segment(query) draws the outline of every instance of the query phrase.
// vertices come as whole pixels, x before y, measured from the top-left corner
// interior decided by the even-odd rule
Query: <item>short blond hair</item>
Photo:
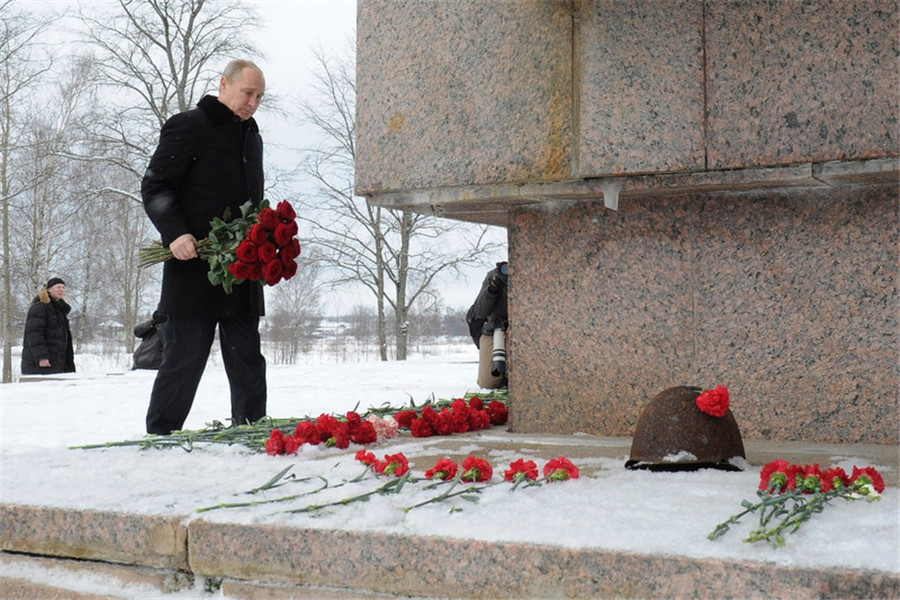
[[[222,76],[229,81],[233,81],[247,68],[252,68],[262,74],[262,69],[252,61],[244,59],[237,59],[229,62],[224,69]]]

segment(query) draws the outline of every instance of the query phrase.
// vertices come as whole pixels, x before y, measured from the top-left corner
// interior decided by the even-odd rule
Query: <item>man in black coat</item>
[[[23,375],[68,373],[75,371],[73,344],[68,318],[71,307],[65,300],[66,284],[61,278],[55,277],[50,279],[31,304],[27,314],[23,342],[21,369]]]
[[[219,96],[203,96],[196,108],[174,116],[162,126],[159,143],[143,178],[141,190],[145,211],[175,257],[164,264],[160,309],[167,314],[164,357],[155,381],[146,419],[147,433],[166,434],[181,429],[188,415],[218,326],[223,361],[231,390],[231,418],[234,424],[253,422],[266,415],[266,362],[260,351],[259,317],[264,315],[264,299],[260,283],[248,280],[234,287],[231,295],[208,281],[208,264],[197,256],[195,242],[207,237],[211,229],[210,221],[229,210],[231,215],[240,215],[240,206],[249,200],[257,207],[263,198],[263,143],[253,116],[263,96],[266,83],[262,72],[252,61],[231,61],[222,73]]]

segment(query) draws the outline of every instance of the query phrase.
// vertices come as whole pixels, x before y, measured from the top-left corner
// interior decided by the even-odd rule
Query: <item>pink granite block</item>
[[[0,504],[0,549],[11,551],[42,555],[95,560],[160,568],[184,568],[187,564],[187,529],[182,523],[183,517],[138,515],[92,510],[80,510]]]
[[[465,2],[424,2],[412,0],[361,0],[358,5],[357,131],[356,186],[360,194],[476,182],[483,183],[568,178],[572,142],[571,119],[571,34],[573,25],[568,3],[539,0],[469,0]]]
[[[787,0],[751,2],[738,0],[705,3],[705,17],[708,102],[708,143],[709,169],[892,156],[900,154],[898,131],[898,82],[900,75],[897,0],[825,0],[814,2]]]
[[[746,437],[762,439],[897,443],[900,337],[898,314],[898,188],[886,186],[865,192],[859,189],[801,194],[759,194],[751,198],[709,198],[699,204],[694,224],[696,241],[696,326],[698,379],[728,385],[739,401],[732,407]]]
[[[895,597],[900,589],[900,578],[896,574],[835,569],[784,568],[774,564],[742,563],[668,556],[631,555],[597,550],[440,538],[267,526],[224,525],[198,521],[190,525],[191,568],[197,573],[260,581],[377,591],[396,594],[448,598],[594,598],[737,597],[746,598]]]
[[[513,431],[631,435],[642,407],[656,394],[672,385],[728,386],[732,393],[732,408],[745,438],[802,441],[898,444],[899,334],[898,309],[899,192],[895,185],[865,188],[689,196],[670,199],[628,198],[613,212],[597,204],[580,203],[558,208],[535,207],[516,210],[510,228],[510,426]]]
[[[581,177],[612,174],[700,170],[704,168],[704,120],[703,6],[695,0],[619,2],[612,0],[578,3],[579,26],[577,33],[580,117],[578,128]]]

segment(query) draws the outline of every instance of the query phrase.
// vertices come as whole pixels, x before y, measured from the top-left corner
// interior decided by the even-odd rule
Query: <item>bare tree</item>
[[[2,382],[10,382],[12,377],[11,348],[12,344],[11,313],[19,306],[14,300],[13,289],[14,275],[12,250],[14,246],[11,237],[14,230],[10,227],[11,206],[14,201],[35,188],[37,182],[29,178],[24,171],[18,169],[18,161],[26,147],[26,137],[32,130],[32,106],[39,84],[52,65],[52,60],[40,42],[40,37],[52,24],[51,18],[37,19],[20,10],[10,1],[0,2],[0,100],[0,198],[2,202],[2,259],[3,286],[2,321],[3,356]]]
[[[155,233],[140,209],[139,184],[158,137],[159,129],[170,116],[194,107],[204,93],[214,90],[222,69],[228,60],[258,55],[245,36],[258,23],[248,3],[200,0],[118,0],[111,11],[96,12],[96,4],[80,12],[79,19],[83,25],[85,41],[95,52],[99,60],[97,78],[103,97],[110,99],[102,116],[93,120],[90,134],[100,152],[73,153],[69,158],[86,163],[106,165],[120,172],[114,181],[106,180],[89,194],[97,204],[114,208],[117,216],[114,244],[119,255],[112,283],[118,295],[117,316],[129,333],[137,321],[148,291],[157,292],[150,278],[136,268],[137,250]],[[129,336],[129,350],[134,340]]]
[[[322,317],[320,293],[317,281],[319,274],[319,264],[307,256],[301,256],[298,260],[298,271],[294,278],[268,290],[268,295],[265,339],[273,345],[275,363],[293,364],[299,353],[309,349],[312,339],[312,334]]]
[[[378,336],[381,360],[388,360],[387,308],[392,309],[397,361],[407,358],[409,310],[422,298],[435,295],[434,284],[441,275],[459,273],[462,267],[483,264],[485,255],[501,246],[487,237],[487,227],[439,219],[423,215],[373,206],[354,194],[355,146],[355,47],[351,46],[343,56],[329,56],[321,49],[316,52],[317,68],[314,97],[301,103],[301,110],[306,120],[318,130],[324,141],[308,153],[305,170],[316,184],[317,194],[305,198],[301,218],[311,226],[311,242],[320,250],[325,266],[334,275],[329,279],[332,286],[361,285],[368,289],[376,299],[378,318]]]

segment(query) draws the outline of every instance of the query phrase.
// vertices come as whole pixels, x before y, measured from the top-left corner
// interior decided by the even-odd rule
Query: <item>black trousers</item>
[[[169,317],[165,325],[165,343],[163,360],[154,383],[146,419],[147,433],[166,434],[181,429],[189,413],[207,361],[218,325],[222,356],[231,391],[231,418],[234,424],[252,423],[266,415],[267,388],[266,383],[266,364],[260,349],[259,317]]]

